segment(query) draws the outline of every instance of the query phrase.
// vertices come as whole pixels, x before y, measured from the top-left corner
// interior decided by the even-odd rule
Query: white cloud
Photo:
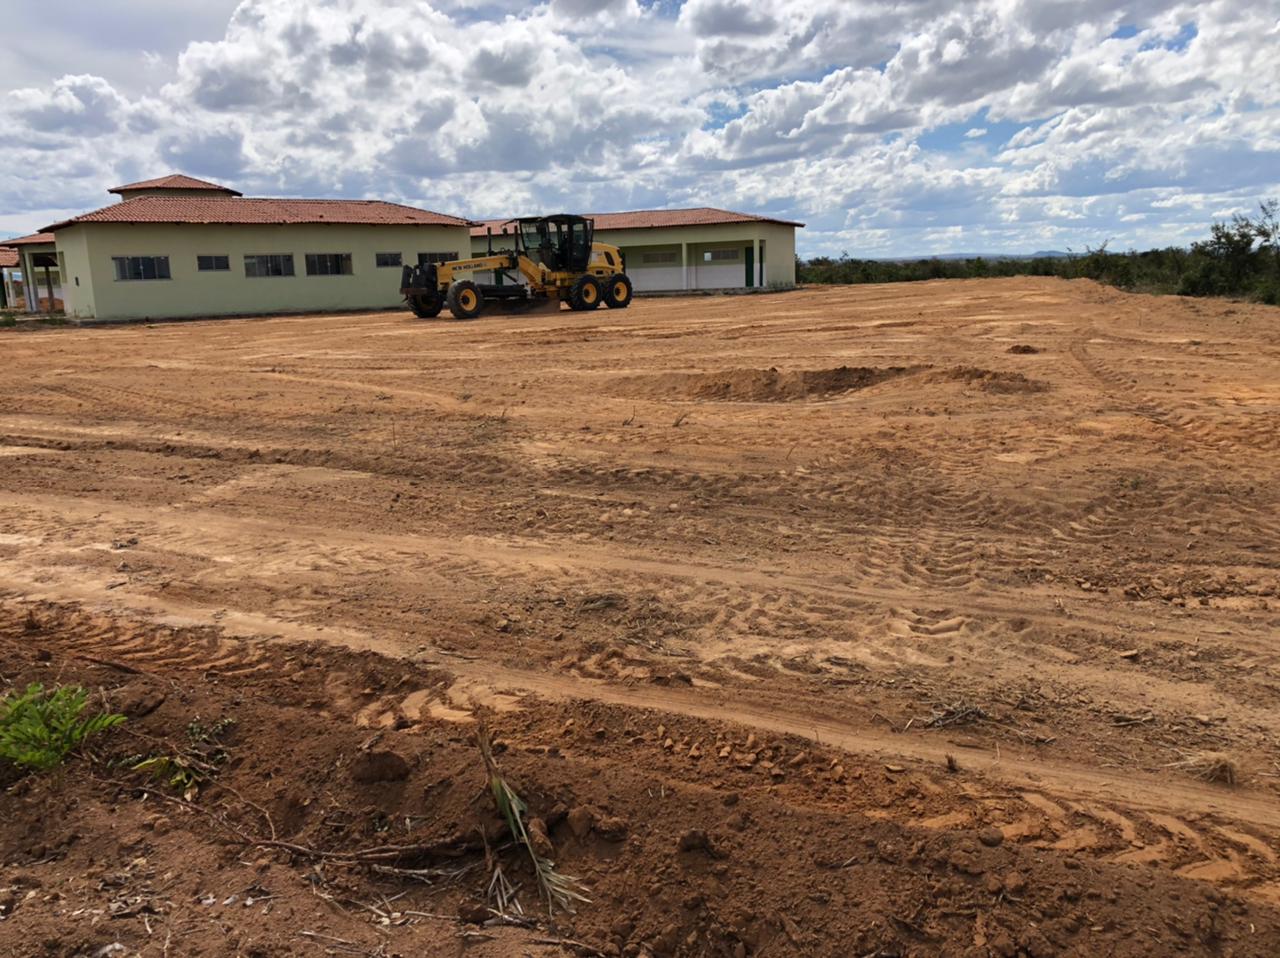
[[[105,187],[175,169],[229,182],[248,193],[377,196],[475,216],[540,209],[611,209],[699,203],[766,211],[810,222],[801,249],[906,254],[941,245],[963,249],[1024,249],[1116,239],[1116,245],[1163,244],[1196,236],[1216,210],[1248,208],[1258,196],[1280,193],[1280,71],[1267,68],[1280,41],[1280,9],[1246,1],[982,0],[962,7],[942,0],[689,0],[681,6],[637,0],[328,0],[211,1],[184,43],[159,0],[121,2],[128,32],[114,33],[98,22],[99,43],[74,15],[46,13],[40,26],[47,46],[92,69],[66,73],[23,52],[2,67],[10,91],[0,102],[8,153],[0,172],[0,234],[22,232],[107,201]]]

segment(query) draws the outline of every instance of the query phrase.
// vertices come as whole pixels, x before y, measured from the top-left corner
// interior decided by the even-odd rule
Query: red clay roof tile
[[[165,176],[139,182],[111,188],[107,192],[119,194],[126,191],[159,189],[207,190],[213,192],[219,192],[234,196],[243,196],[240,192],[222,185],[199,179],[182,174],[172,174]]]
[[[14,247],[26,245],[51,244],[55,242],[55,238],[52,232],[46,231],[17,238],[4,240],[3,244],[8,247]]]
[[[707,207],[697,208],[635,211],[610,213],[585,214],[594,220],[596,229],[605,230],[638,229],[761,222],[800,227],[804,224],[771,217],[737,212]],[[503,225],[509,223],[510,219],[485,220],[477,227],[472,229],[472,236],[483,236],[488,226],[498,233]]]
[[[373,200],[243,198],[216,196],[146,196],[133,198],[51,225],[50,231],[78,224],[100,223],[279,225],[314,224],[471,226],[473,221],[403,205]]]
[[[17,266],[19,261],[19,255],[16,249],[5,247],[0,247],[0,268],[11,267]]]

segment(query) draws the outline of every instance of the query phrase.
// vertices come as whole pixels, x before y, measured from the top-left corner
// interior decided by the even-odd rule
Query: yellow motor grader
[[[403,267],[401,292],[412,311],[420,318],[436,318],[446,304],[456,319],[472,319],[488,308],[510,313],[560,309],[561,302],[580,312],[597,308],[601,303],[612,309],[627,308],[634,294],[619,248],[593,242],[594,224],[590,218],[568,214],[521,218],[509,221],[514,248],[494,252],[491,232],[487,256]],[[471,277],[476,273],[492,273],[495,283],[477,283]]]

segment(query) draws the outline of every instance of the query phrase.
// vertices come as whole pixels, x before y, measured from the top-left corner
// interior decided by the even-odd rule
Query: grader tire
[[[480,313],[483,306],[483,296],[474,282],[464,280],[450,285],[447,297],[447,304],[454,317],[463,320],[475,318]]]
[[[442,298],[437,294],[417,294],[412,296],[409,301],[409,306],[417,318],[428,319],[437,317],[441,311],[444,304]]]
[[[619,273],[605,278],[604,301],[609,309],[623,309],[629,306],[633,298],[633,285],[627,274]]]
[[[589,274],[584,274],[577,279],[571,287],[568,301],[571,309],[579,311],[588,311],[596,309],[601,303],[603,296],[601,285],[595,277]]]

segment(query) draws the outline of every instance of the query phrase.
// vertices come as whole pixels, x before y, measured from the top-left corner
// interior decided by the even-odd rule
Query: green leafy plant
[[[213,779],[229,756],[221,741],[235,722],[233,718],[223,718],[208,727],[196,719],[187,726],[188,744],[170,754],[166,753],[134,758],[129,761],[129,767],[136,771],[145,771],[182,793],[185,800],[192,801],[196,798],[202,785]]]
[[[57,766],[75,749],[89,738],[124,722],[124,715],[101,713],[82,719],[89,695],[83,687],[75,685],[61,686],[48,691],[41,683],[31,683],[21,692],[14,691],[0,701],[0,757],[23,767],[42,770]]]
[[[195,765],[183,755],[158,755],[137,762],[131,767],[137,771],[147,771],[157,778],[165,780],[170,786],[182,793],[185,800],[192,801],[197,795],[201,784],[208,776],[207,771]]]

